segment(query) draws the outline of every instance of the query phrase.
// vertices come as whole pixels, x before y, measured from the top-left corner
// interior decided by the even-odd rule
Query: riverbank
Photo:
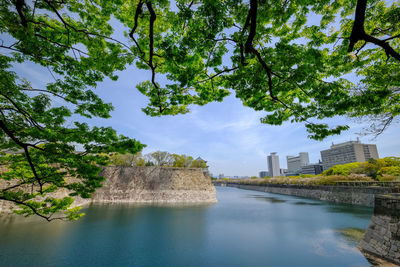
[[[213,183],[217,185],[232,187],[249,190],[310,198],[340,203],[344,203],[374,207],[374,215],[372,216],[370,224],[359,244],[359,249],[370,261],[379,266],[392,266],[390,262],[400,266],[400,194],[395,194],[400,191],[398,187],[381,187],[377,186],[373,187],[359,186],[311,186],[271,184],[267,185],[256,185],[246,184],[242,181],[241,183],[223,182]]]
[[[319,185],[296,185],[274,184],[254,184],[242,182],[231,182],[213,181],[214,185],[221,186],[226,186],[249,190],[280,194],[296,196],[339,203],[343,203],[373,207],[375,202],[374,196],[379,194],[382,195],[396,193],[400,193],[400,187],[368,186],[355,186],[333,185],[329,186]]]

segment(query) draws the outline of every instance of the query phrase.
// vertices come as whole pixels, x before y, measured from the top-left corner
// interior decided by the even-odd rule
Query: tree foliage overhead
[[[0,151],[13,151],[17,153],[0,156],[1,163],[8,168],[2,171],[0,182],[8,181],[8,187],[0,191],[0,199],[20,204],[24,215],[34,214],[50,219],[59,211],[69,209],[72,198],[53,199],[47,194],[64,187],[83,197],[88,197],[101,182],[98,165],[107,163],[107,157],[95,154],[119,152],[135,154],[144,146],[138,142],[117,134],[113,129],[105,127],[90,127],[77,117],[109,117],[112,106],[102,101],[94,92],[93,88],[106,77],[116,81],[115,71],[124,70],[130,63],[151,73],[151,79],[137,85],[138,90],[149,98],[149,103],[144,112],[152,116],[186,113],[190,104],[203,105],[213,101],[221,101],[232,92],[247,106],[267,114],[261,122],[278,125],[286,121],[305,123],[311,138],[320,139],[349,128],[345,125],[329,126],[318,121],[340,115],[378,118],[375,131],[378,135],[399,115],[400,65],[400,6],[395,1],[371,0],[276,0],[173,1],[163,0],[146,1],[94,0],[2,0],[0,7]],[[43,85],[33,84],[15,71],[14,67],[20,64],[48,71],[52,80]],[[113,34],[120,23],[125,27],[125,37]],[[70,210],[66,217],[77,218],[77,212]],[[68,176],[79,178],[79,182],[66,182]],[[75,152],[75,144],[83,148],[84,152]],[[31,192],[21,189],[33,185]]]
[[[382,132],[399,113],[400,67],[400,5],[394,1],[362,0],[324,0],[320,1],[300,0],[289,0],[273,1],[261,0],[193,1],[189,0],[167,1],[139,1],[115,3],[114,9],[126,11],[115,15],[127,28],[126,32],[133,43],[132,50],[137,57],[136,65],[140,68],[150,70],[152,74],[151,80],[139,84],[137,88],[151,100],[144,111],[151,116],[186,113],[190,104],[203,105],[212,101],[222,101],[232,90],[245,106],[268,113],[261,121],[269,124],[280,125],[283,121],[304,122],[311,137],[319,140],[347,129],[348,125],[337,125],[332,127],[317,121],[338,115],[367,116],[379,119],[380,123],[374,123],[376,135]],[[160,76],[167,76],[168,83],[157,82]],[[357,79],[348,80],[349,73]]]
[[[49,0],[28,2],[21,0],[11,1],[5,0],[0,2],[0,31],[1,35],[0,56],[0,200],[12,202],[21,208],[16,212],[26,216],[35,214],[49,220],[64,218],[75,219],[80,218],[79,208],[71,208],[73,196],[88,197],[100,186],[103,179],[99,174],[101,165],[106,165],[109,158],[98,154],[115,152],[126,153],[135,153],[144,148],[142,144],[133,139],[118,134],[110,127],[90,127],[77,117],[93,117],[108,118],[112,108],[111,104],[105,103],[95,94],[93,88],[106,77],[116,80],[115,71],[124,69],[126,64],[132,62],[133,54],[119,42],[110,37],[113,31],[108,24],[111,14],[105,9],[71,0],[67,3]],[[13,68],[19,64],[29,64],[48,71],[53,80],[42,85],[34,85],[23,77],[16,73]],[[70,196],[56,194],[62,189],[70,191]]]

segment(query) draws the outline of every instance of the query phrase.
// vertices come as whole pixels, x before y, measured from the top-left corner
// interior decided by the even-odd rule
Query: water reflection
[[[322,205],[322,203],[316,202],[308,202],[302,201],[298,201],[293,203],[296,205],[306,205],[317,206]]]
[[[344,204],[333,204],[329,205],[326,205],[325,208],[328,212],[333,213],[343,214],[343,213],[347,214],[363,219],[367,219],[371,218],[371,214],[373,213],[373,208],[371,207],[358,206],[354,205]]]
[[[128,205],[101,205],[91,206],[85,209],[86,216],[77,222],[55,222],[47,223],[36,218],[27,220],[20,217],[0,217],[0,266],[267,266],[368,266],[369,264],[356,247],[356,243],[348,240],[336,230],[351,228],[365,229],[368,225],[372,209],[346,205],[338,205],[306,199],[260,192],[249,193],[245,190],[217,187],[218,204],[214,205],[190,207],[186,206],[164,207]]]
[[[271,203],[283,203],[287,201],[288,200],[281,199],[276,197],[272,197],[263,195],[248,195],[249,198],[253,198],[259,200],[265,201]]]

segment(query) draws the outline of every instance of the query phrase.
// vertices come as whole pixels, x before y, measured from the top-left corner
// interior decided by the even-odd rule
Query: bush
[[[301,174],[300,177],[303,178],[311,178],[318,177],[316,175],[308,174]]]
[[[323,176],[318,179],[315,179],[315,181],[313,181],[313,184],[318,185],[333,185],[337,183],[338,182],[373,182],[373,180],[369,177],[363,177],[352,175],[333,175],[329,176]]]
[[[350,163],[341,165],[337,165],[333,166],[329,169],[323,172],[323,175],[327,176],[334,175],[349,175],[350,173],[354,173],[353,170],[357,170],[359,169],[361,164],[363,164],[364,163],[356,162],[352,162],[354,163]]]
[[[400,181],[400,177],[399,176],[387,175],[382,175],[384,176],[378,175],[377,177],[379,181],[384,182],[389,182]]]
[[[400,167],[398,166],[391,166],[387,167],[382,167],[377,173],[377,174],[382,176],[383,175],[388,175],[400,177]]]

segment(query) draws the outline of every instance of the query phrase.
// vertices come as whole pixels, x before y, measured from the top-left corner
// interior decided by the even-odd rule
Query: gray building
[[[268,168],[269,176],[272,177],[280,176],[280,170],[279,157],[276,152],[272,152],[267,158]]]
[[[311,164],[304,166],[302,166],[300,173],[301,174],[310,174],[314,175],[321,174],[323,170],[323,167],[321,162],[319,163]]]
[[[259,177],[262,178],[266,177],[270,174],[269,173],[268,171],[260,171],[259,173]]]
[[[379,159],[377,148],[375,144],[363,144],[358,140],[356,141],[350,141],[338,144],[332,144],[330,149],[324,150],[320,152],[321,154],[323,169],[326,170],[335,165],[344,164],[354,162],[364,162],[370,159]]]
[[[286,158],[287,160],[288,174],[300,174],[302,167],[308,165],[309,163],[309,157],[308,152],[300,152],[298,156],[287,156]]]

